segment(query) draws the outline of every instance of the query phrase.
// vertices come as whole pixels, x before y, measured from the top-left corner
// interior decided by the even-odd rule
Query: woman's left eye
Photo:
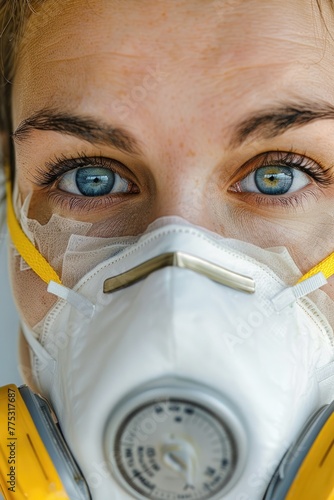
[[[109,194],[126,193],[130,191],[131,183],[109,168],[93,166],[89,166],[87,167],[80,167],[63,174],[58,184],[59,189],[66,192],[83,196],[91,197],[104,196]]]
[[[232,186],[230,190],[237,192],[245,192],[260,193],[266,195],[283,195],[288,193],[297,191],[311,183],[309,176],[304,173],[299,169],[288,166],[267,165],[260,167],[249,174],[243,179]]]

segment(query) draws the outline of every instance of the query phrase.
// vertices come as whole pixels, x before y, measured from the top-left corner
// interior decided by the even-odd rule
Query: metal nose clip
[[[148,260],[137,266],[119,275],[104,280],[103,293],[109,293],[131,285],[145,278],[151,273],[168,266],[172,266],[191,270],[200,274],[214,281],[231,288],[249,293],[255,293],[255,284],[254,279],[229,270],[205,260],[183,252],[168,252]]]

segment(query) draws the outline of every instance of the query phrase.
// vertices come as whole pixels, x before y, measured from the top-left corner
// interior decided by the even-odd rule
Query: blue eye
[[[130,187],[130,183],[125,179],[121,177],[110,169],[102,167],[84,167],[71,170],[63,175],[57,187],[65,192],[90,197],[102,196],[110,194],[125,193],[129,191]]]
[[[294,174],[292,169],[288,167],[282,167],[274,166],[272,167],[262,167],[258,169],[254,172],[254,179],[256,186],[259,190],[261,192],[265,194],[277,195],[281,195],[287,193],[291,187],[293,183],[294,178]]]
[[[286,166],[281,166],[269,165],[258,168],[236,184],[238,192],[250,192],[261,193],[267,195],[283,195],[287,193],[296,191],[304,187],[310,183],[309,177],[298,169]]]

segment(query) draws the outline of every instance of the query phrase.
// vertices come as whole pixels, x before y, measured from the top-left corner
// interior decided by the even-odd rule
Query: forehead
[[[230,120],[252,106],[295,95],[314,96],[332,101],[332,42],[326,43],[326,30],[313,0],[296,0],[292,2],[253,0],[189,0],[176,2],[149,0],[72,0],[65,2],[46,0],[40,9],[30,15],[19,50],[18,67],[14,83],[14,125],[38,109],[49,106],[77,108],[83,112],[105,115],[112,111],[111,101],[123,103],[133,95],[137,115],[150,116],[158,112],[166,116],[192,109],[191,118],[200,113],[204,121],[210,113]],[[146,92],[145,99],[139,97]]]

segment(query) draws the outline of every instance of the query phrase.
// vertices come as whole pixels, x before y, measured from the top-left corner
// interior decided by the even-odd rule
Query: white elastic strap
[[[80,294],[64,286],[53,281],[50,281],[47,288],[48,292],[53,294],[66,301],[70,304],[87,318],[89,319],[94,315],[95,305],[86,298]]]
[[[46,350],[40,343],[32,334],[29,328],[23,323],[21,325],[23,334],[29,346],[32,350],[35,355],[38,359],[43,368],[47,367],[52,374],[55,373],[56,366],[56,362]]]
[[[322,272],[316,274],[292,287],[288,287],[276,295],[271,301],[273,304],[276,311],[279,312],[296,301],[298,299],[310,293],[327,284],[327,281],[325,277]]]

